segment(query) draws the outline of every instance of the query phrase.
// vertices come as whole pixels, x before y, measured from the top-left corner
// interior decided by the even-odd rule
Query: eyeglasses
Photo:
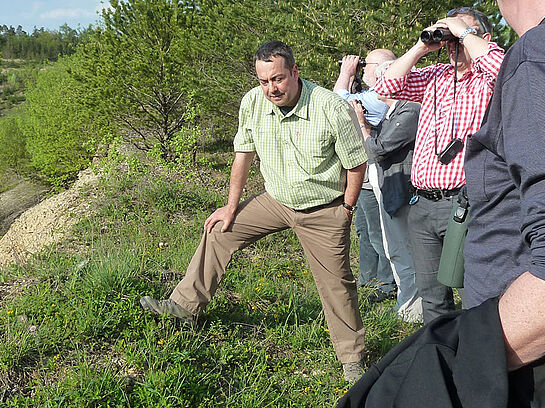
[[[463,7],[459,8],[450,10],[447,14],[447,17],[453,17],[459,14],[469,14],[473,16],[478,21],[481,26],[483,30],[483,34],[488,32],[483,22],[479,16],[475,11],[475,10],[470,7]]]

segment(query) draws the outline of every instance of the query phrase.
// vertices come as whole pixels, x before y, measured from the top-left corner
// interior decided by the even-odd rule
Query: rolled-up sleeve
[[[391,78],[385,78],[384,74],[378,79],[374,89],[380,95],[386,96],[393,99],[406,100],[417,102],[422,102],[427,87],[429,83],[436,75],[440,75],[448,66],[444,64],[439,64],[413,70],[403,77]]]
[[[494,88],[499,71],[504,58],[505,51],[494,42],[488,42],[488,52],[481,56],[476,58],[474,64],[474,68],[477,73],[482,73],[487,81],[488,86],[492,89]]]
[[[377,94],[374,90],[370,90],[358,93],[351,94],[345,89],[336,90],[336,92],[340,97],[349,102],[353,100],[359,100],[367,111],[364,115],[371,125],[375,126],[379,124],[388,109],[388,106],[377,98]]]

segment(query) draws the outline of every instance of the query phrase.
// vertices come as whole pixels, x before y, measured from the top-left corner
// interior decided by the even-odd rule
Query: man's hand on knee
[[[236,210],[229,206],[225,206],[220,208],[219,208],[212,213],[206,220],[204,224],[204,228],[209,234],[212,229],[217,222],[222,221],[223,225],[220,232],[225,232],[232,222],[233,221]]]

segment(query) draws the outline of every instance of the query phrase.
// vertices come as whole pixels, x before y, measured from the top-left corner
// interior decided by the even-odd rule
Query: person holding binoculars
[[[423,318],[425,324],[444,313],[454,309],[453,290],[437,282],[437,274],[448,221],[459,191],[465,184],[464,161],[466,138],[478,130],[485,114],[504,55],[504,50],[491,41],[492,27],[487,17],[481,12],[468,7],[450,10],[447,15],[425,30],[412,48],[391,64],[375,85],[376,92],[389,98],[422,103],[417,132],[411,175],[411,180],[414,190],[408,217],[410,237],[416,272],[416,281],[419,293],[423,301]],[[415,64],[426,54],[440,50],[446,46],[450,64],[438,63],[422,68],[414,68]]]
[[[373,190],[373,186],[369,179],[369,169],[375,165],[371,159],[367,166],[362,188],[357,201],[358,210],[354,218],[355,229],[359,240],[359,266],[360,272],[357,283],[359,287],[371,285],[376,289],[367,297],[370,302],[380,302],[387,299],[393,299],[396,295],[396,286],[393,271],[395,267],[386,251],[383,232],[380,220],[379,204]],[[377,98],[377,93],[372,89],[376,81],[375,71],[378,66],[389,60],[395,59],[394,53],[387,49],[376,49],[369,52],[365,58],[354,55],[346,55],[339,61],[340,67],[340,72],[333,90],[349,103],[354,102],[360,106],[364,112],[366,120],[373,126],[378,126],[388,110],[388,106]],[[353,85],[361,72],[361,80],[368,86],[367,90],[358,89]]]

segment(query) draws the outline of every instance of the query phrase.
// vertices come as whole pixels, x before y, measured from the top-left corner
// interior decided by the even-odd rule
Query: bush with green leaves
[[[113,0],[110,8],[103,12],[103,27],[96,30],[89,43],[81,47],[78,53],[82,61],[81,66],[75,68],[75,75],[99,96],[96,100],[118,125],[118,132],[128,141],[142,150],[149,150],[157,146],[164,159],[172,159],[171,143],[177,134],[188,125],[186,111],[190,106],[190,96],[193,86],[187,79],[195,75],[191,58],[191,43],[187,38],[192,21],[186,2],[166,0],[134,0],[126,2]]]
[[[76,53],[39,73],[36,83],[27,91],[29,100],[25,132],[31,163],[54,183],[61,184],[75,175],[79,169],[87,165],[97,142],[106,135],[113,133],[143,150],[151,150],[163,160],[177,163],[181,170],[195,164],[197,149],[206,148],[209,141],[231,141],[236,130],[238,107],[243,94],[256,85],[252,56],[259,45],[268,40],[281,39],[292,46],[302,77],[331,89],[338,74],[337,60],[347,53],[364,55],[373,48],[390,48],[400,56],[413,45],[422,29],[446,14],[447,10],[467,4],[459,0],[435,1],[322,0],[311,2],[300,0],[255,2],[247,0],[111,0],[111,7],[103,11],[102,24],[89,33],[87,41],[79,45]],[[501,21],[494,1],[486,0],[476,4],[496,22]],[[503,46],[513,41],[512,31],[500,24],[495,37]],[[13,83],[14,78],[7,75],[5,80]],[[431,56],[420,63],[433,62]],[[210,143],[209,149],[222,145]]]
[[[25,144],[25,136],[22,127],[22,122],[21,111],[11,113],[7,116],[0,118],[0,175],[9,169],[16,173],[21,174],[25,173],[28,169],[29,157]]]
[[[38,74],[35,83],[30,86],[26,93],[27,101],[23,126],[26,142],[26,147],[30,157],[31,165],[41,174],[47,177],[50,182],[56,185],[62,185],[68,180],[73,179],[78,172],[89,165],[98,144],[102,139],[101,128],[97,129],[97,124],[94,120],[96,113],[92,108],[84,105],[81,100],[82,90],[79,85],[70,74],[72,59],[66,58],[41,70]]]
[[[150,149],[157,141],[165,158],[170,154],[170,142],[182,127],[191,92],[195,92],[195,102],[202,107],[198,120],[203,129],[220,138],[232,138],[236,129],[237,111],[241,97],[256,84],[252,57],[259,44],[274,39],[282,40],[292,46],[303,77],[331,89],[338,74],[337,60],[347,53],[363,55],[375,48],[390,48],[400,56],[414,44],[423,28],[433,23],[450,9],[469,5],[461,0],[432,1],[324,0],[310,2],[303,0],[276,1],[222,0],[114,0],[103,14],[104,28],[97,30],[83,56],[94,61],[96,84],[103,84],[103,100],[110,104],[112,112],[125,129],[124,134],[143,149]],[[493,21],[499,21],[497,6],[490,0],[478,2],[478,7],[491,16]],[[510,43],[509,29],[502,25],[497,36],[503,43]],[[422,63],[433,62],[431,56]]]

